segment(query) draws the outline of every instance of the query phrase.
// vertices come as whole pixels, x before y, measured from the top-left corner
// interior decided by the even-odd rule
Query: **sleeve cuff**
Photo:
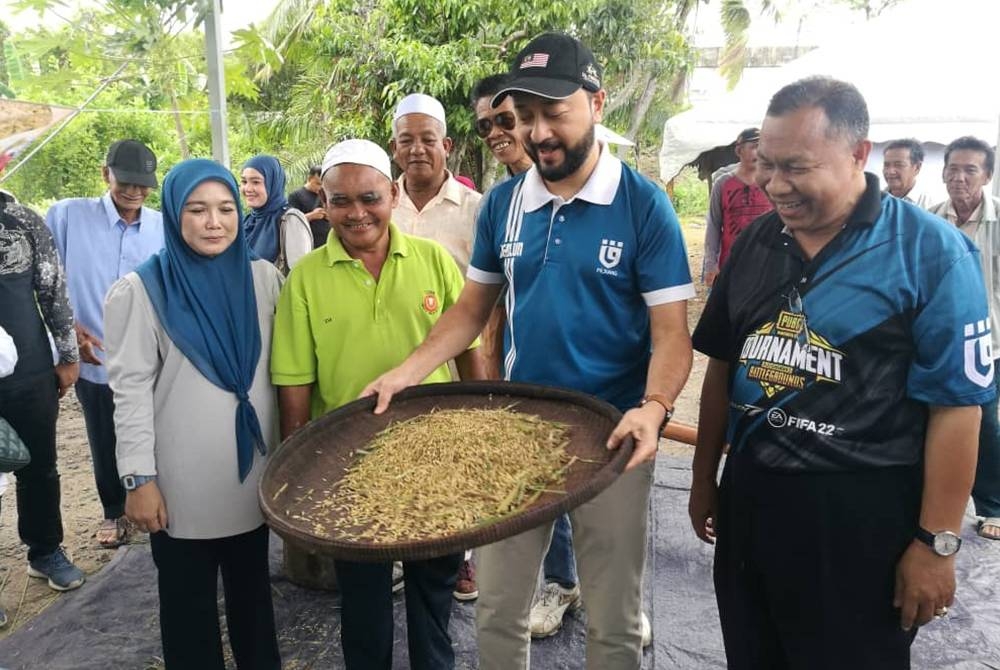
[[[661,289],[642,293],[642,297],[648,307],[691,299],[696,295],[693,283]]]
[[[316,382],[315,374],[292,374],[271,372],[271,376],[272,384],[276,386],[299,386],[312,384]]]
[[[126,456],[117,460],[117,468],[121,476],[128,475],[157,476],[157,473],[154,454],[150,453],[148,456],[142,455]]]
[[[504,273],[494,273],[485,271],[470,265],[467,271],[467,278],[481,284],[503,284],[505,280]]]

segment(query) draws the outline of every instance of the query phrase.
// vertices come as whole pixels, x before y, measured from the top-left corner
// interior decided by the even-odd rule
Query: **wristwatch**
[[[659,429],[659,433],[661,434],[673,416],[674,410],[673,405],[665,395],[656,393],[652,393],[644,396],[639,405],[641,407],[650,402],[655,402],[664,407],[665,411],[664,419]]]
[[[916,532],[916,538],[928,546],[938,555],[944,557],[952,556],[960,549],[962,542],[961,538],[953,532],[945,530],[933,533],[919,526]]]
[[[147,483],[156,479],[155,475],[150,476],[144,475],[133,475],[124,475],[121,479],[122,487],[127,491],[132,491]]]

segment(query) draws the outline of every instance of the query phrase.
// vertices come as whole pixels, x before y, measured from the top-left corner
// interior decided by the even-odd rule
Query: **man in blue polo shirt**
[[[638,669],[641,662],[640,608],[646,537],[646,511],[659,433],[691,369],[691,348],[686,319],[686,300],[694,294],[679,222],[662,190],[608,153],[607,147],[595,141],[595,126],[602,118],[606,96],[601,84],[601,69],[588,48],[567,34],[547,33],[534,38],[514,59],[510,80],[493,100],[494,106],[512,94],[518,119],[517,132],[535,166],[492,190],[481,208],[467,284],[457,304],[445,314],[422,345],[399,367],[373,382],[363,393],[380,395],[376,411],[384,411],[394,393],[419,381],[436,366],[462,350],[480,332],[504,286],[509,319],[505,331],[504,375],[507,380],[562,386],[597,395],[625,412],[607,445],[614,449],[630,434],[637,447],[624,475],[601,495],[571,512],[581,591],[588,606],[587,665],[601,670]],[[553,530],[551,523],[480,550],[480,598],[477,608],[480,669],[526,669],[529,650],[529,610],[538,570]]]
[[[742,232],[719,276],[693,337],[696,348],[710,357],[703,387],[689,511],[696,534],[707,543],[715,542],[715,585],[729,669],[908,670],[915,628],[947,613],[955,594],[955,555],[961,544],[958,534],[974,476],[981,404],[994,397],[989,315],[976,247],[951,225],[907,202],[880,193],[878,178],[863,171],[871,149],[867,104],[853,85],[822,76],[791,83],[773,96],[761,129],[756,180],[776,209]],[[720,484],[715,482],[724,444],[731,445]]]
[[[142,206],[151,190],[156,187],[156,157],[148,147],[136,140],[120,140],[110,146],[102,173],[109,191],[99,198],[72,198],[59,201],[48,210],[46,220],[66,271],[70,299],[73,307],[81,362],[80,377],[76,384],[76,394],[83,410],[92,457],[96,483],[105,518],[97,533],[98,545],[112,549],[127,541],[127,524],[124,514],[125,493],[116,466],[113,398],[103,363],[103,309],[105,296],[111,285],[161,249],[164,243],[161,213]]]

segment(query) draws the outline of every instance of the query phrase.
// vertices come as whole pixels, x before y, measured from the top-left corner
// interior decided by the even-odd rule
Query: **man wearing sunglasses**
[[[526,171],[531,167],[532,161],[525,151],[522,143],[515,133],[516,119],[512,100],[508,96],[496,109],[491,106],[492,99],[506,84],[509,79],[507,73],[485,77],[477,83],[470,96],[471,107],[475,117],[475,131],[494,156],[505,168],[506,174],[497,181],[494,186],[501,184],[513,177]],[[506,311],[501,300],[495,308],[481,336],[481,350],[488,378],[501,379],[502,362],[503,332],[506,322]],[[575,576],[570,585],[575,585]]]
[[[526,153],[522,144],[515,134],[516,122],[513,100],[508,96],[495,108],[491,106],[492,99],[503,87],[510,78],[505,73],[484,78],[475,86],[471,95],[471,101],[475,118],[475,131],[493,155],[506,169],[508,178],[526,171],[533,165],[531,159]]]

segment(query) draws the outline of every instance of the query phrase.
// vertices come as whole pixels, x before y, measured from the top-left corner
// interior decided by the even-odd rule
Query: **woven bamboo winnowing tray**
[[[548,522],[594,497],[612,483],[622,471],[634,448],[630,439],[617,450],[606,450],[606,441],[622,414],[608,403],[588,395],[551,387],[503,382],[464,382],[414,386],[396,395],[385,414],[373,415],[374,397],[354,401],[308,424],[286,440],[272,455],[260,483],[259,501],[267,522],[277,534],[300,549],[346,560],[372,562],[428,559],[495,542]],[[375,434],[394,422],[432,411],[458,408],[507,408],[568,425],[570,442],[566,451],[580,458],[566,472],[563,493],[545,492],[526,508],[486,525],[481,525],[445,536],[409,539],[390,543],[352,540],[316,531],[315,522],[305,521],[319,496],[336,495],[333,486],[355,460],[354,450],[367,444]]]

